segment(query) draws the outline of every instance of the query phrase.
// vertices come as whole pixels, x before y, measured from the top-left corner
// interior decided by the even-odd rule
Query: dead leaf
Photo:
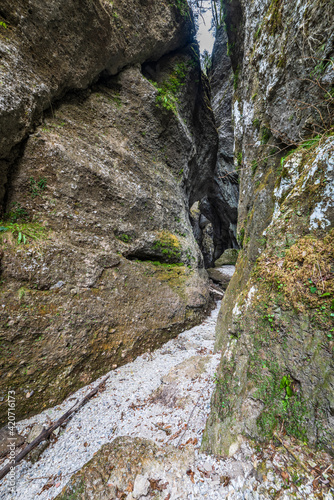
[[[281,470],[281,475],[283,479],[284,480],[288,482],[289,480],[289,474],[287,472],[283,470],[282,472]]]
[[[231,480],[229,476],[221,476],[220,481],[221,484],[225,487],[229,485]]]
[[[151,489],[153,490],[162,491],[166,489],[167,489],[168,482],[160,484],[161,480],[149,479]]]
[[[40,496],[42,493],[42,492],[46,491],[53,487],[54,485],[54,477],[51,477],[48,481],[43,487],[39,494]]]
[[[178,431],[169,438],[169,442],[170,441],[174,439],[180,435],[182,431],[182,429],[181,429]]]
[[[194,477],[194,472],[190,469],[185,473],[190,477],[190,479],[194,485],[195,482]]]
[[[210,473],[201,469],[198,467],[197,466],[198,471],[203,475],[206,477],[210,477]]]
[[[131,492],[132,492],[134,487],[134,483],[133,483],[130,481],[127,488],[126,487],[126,491]]]
[[[196,444],[198,443],[198,439],[196,438],[191,438],[182,446],[185,446],[189,444],[197,445]]]

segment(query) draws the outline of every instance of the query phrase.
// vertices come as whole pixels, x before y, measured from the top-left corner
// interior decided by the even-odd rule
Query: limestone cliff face
[[[34,124],[40,120],[44,110],[49,108],[55,99],[59,99],[69,90],[86,88],[104,72],[109,75],[115,75],[128,64],[142,63],[148,59],[157,60],[163,55],[186,44],[191,36],[192,28],[187,10],[182,11],[167,1],[135,0],[125,3],[120,2],[116,5],[106,0],[97,0],[81,2],[77,0],[52,1],[44,4],[37,0],[12,2],[5,0],[1,2],[0,13],[1,23],[0,30],[1,41],[0,132],[1,186],[0,199],[3,199],[8,167],[18,153],[14,148],[29,134]]]
[[[207,279],[202,255],[194,238],[188,214],[190,205],[205,196],[215,167],[217,138],[212,115],[205,101],[196,45],[192,43],[192,21],[185,3],[176,5],[162,1],[119,2],[117,8],[111,3],[97,1],[78,6],[73,2],[41,4],[36,0],[28,11],[23,5],[3,7],[0,13],[8,26],[3,36],[10,49],[5,59],[6,85],[2,87],[2,147],[5,215],[1,223],[1,397],[10,387],[16,390],[17,418],[39,411],[45,406],[55,404],[79,386],[155,347],[201,319],[210,305]],[[40,125],[33,129],[44,108],[48,108]],[[8,411],[3,404],[2,416]]]
[[[227,291],[218,322],[216,349],[223,349],[220,371],[203,447],[218,454],[234,452],[243,436],[259,439],[269,438],[275,429],[283,427],[288,434],[334,452],[334,380],[333,376],[334,320],[334,262],[333,229],[334,222],[333,135],[333,13],[328,1],[307,2],[230,0],[225,2],[228,41],[234,75],[233,117],[235,138],[234,155],[240,178],[238,238],[241,247],[236,272]]]

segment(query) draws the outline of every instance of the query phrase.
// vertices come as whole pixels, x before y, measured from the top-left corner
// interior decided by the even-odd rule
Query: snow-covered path
[[[60,435],[58,440],[47,448],[39,460],[33,465],[29,462],[24,462],[17,467],[16,478],[17,491],[15,500],[51,499],[58,494],[74,472],[82,467],[104,443],[109,442],[118,436],[125,435],[150,438],[158,443],[178,444],[180,437],[179,430],[183,428],[193,410],[189,428],[182,437],[183,443],[196,436],[199,444],[209,409],[209,402],[213,387],[213,376],[219,360],[219,354],[213,354],[214,332],[219,306],[203,323],[181,334],[151,354],[144,354],[131,363],[109,373],[110,377],[106,384],[106,390],[99,394],[85,405],[70,421]],[[204,373],[198,377],[184,377],[183,388],[178,382],[178,398],[187,397],[184,408],[161,404],[158,397],[156,404],[148,398],[161,384],[162,378],[168,374],[173,367],[194,356],[204,359],[205,365]],[[81,399],[105,377],[102,377],[95,382],[83,388],[59,405],[27,420],[21,421],[17,426],[19,432],[25,434],[32,425],[40,423],[47,426],[72,407],[76,399]],[[60,476],[56,486],[39,494],[49,478],[56,475]],[[3,481],[0,491],[0,498],[7,500],[6,481]],[[160,429],[165,425],[171,426],[165,431]]]

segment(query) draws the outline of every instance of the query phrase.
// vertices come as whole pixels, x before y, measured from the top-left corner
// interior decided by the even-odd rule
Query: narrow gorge
[[[0,0],[0,343],[0,469],[8,463],[9,441],[14,439],[17,453],[109,374],[99,393],[16,467],[15,488],[6,476],[0,484],[0,499],[173,499],[334,498],[333,460],[334,450],[334,25],[333,0],[226,0],[201,2],[181,0],[48,0]],[[212,55],[204,64],[195,32],[207,9],[212,9],[215,40]],[[9,439],[9,394],[15,394],[15,434]]]

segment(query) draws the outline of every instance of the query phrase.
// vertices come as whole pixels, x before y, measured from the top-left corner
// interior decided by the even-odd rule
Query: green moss
[[[248,375],[249,380],[252,380],[257,389],[253,396],[263,402],[264,407],[257,421],[257,425],[260,433],[265,439],[270,439],[274,431],[284,422],[285,429],[288,434],[306,442],[306,431],[305,427],[307,410],[306,402],[303,401],[297,385],[292,382],[289,374],[284,374],[284,368],[267,356],[265,360],[261,354],[265,349],[268,350],[268,343],[261,334],[254,338],[254,349],[250,356]]]
[[[163,231],[158,235],[158,239],[154,242],[153,247],[154,250],[158,250],[164,260],[170,263],[175,263],[175,261],[179,261],[181,257],[181,245],[177,237],[171,233]]]
[[[253,160],[251,166],[252,171],[252,175],[255,175],[255,173],[258,167],[258,164],[256,160]]]
[[[242,227],[239,231],[238,236],[237,234],[237,239],[238,243],[242,249],[245,233],[245,229],[243,228]]]
[[[274,36],[277,32],[282,26],[282,18],[283,0],[272,0],[265,19],[264,24],[264,28],[266,32],[270,35]]]
[[[79,476],[79,477],[75,478],[73,482],[70,485],[70,487],[66,488],[66,491],[59,494],[57,497],[58,500],[80,500],[85,492],[85,485],[84,478]],[[92,461],[88,462],[91,463]]]
[[[238,82],[240,70],[239,65],[234,73],[233,80],[233,87],[236,92],[238,86]]]
[[[168,79],[167,79],[160,84],[151,80],[150,81],[155,87],[157,89],[158,93],[156,97],[156,102],[157,106],[177,114],[178,95],[182,86],[185,84],[186,78],[190,70],[195,64],[193,60],[189,60],[191,61],[177,63]]]
[[[303,312],[307,309],[323,311],[318,320],[330,330],[333,321],[330,310],[332,297],[334,297],[334,279],[330,277],[324,281],[320,280],[320,276],[331,276],[331,268],[334,257],[334,228],[323,239],[312,236],[303,237],[288,245],[289,249],[285,251],[283,263],[281,256],[271,255],[271,265],[266,265],[268,255],[259,257],[255,275],[262,278],[273,290],[281,291],[285,302],[291,306],[297,311]],[[314,268],[318,269],[318,275],[314,276]]]
[[[264,126],[264,127],[261,128],[261,143],[262,145],[266,145],[270,139],[272,135],[270,129]]]
[[[117,234],[115,235],[117,239],[118,239],[125,243],[130,243],[132,239],[133,238],[129,235],[125,233],[121,233],[123,234]]]

